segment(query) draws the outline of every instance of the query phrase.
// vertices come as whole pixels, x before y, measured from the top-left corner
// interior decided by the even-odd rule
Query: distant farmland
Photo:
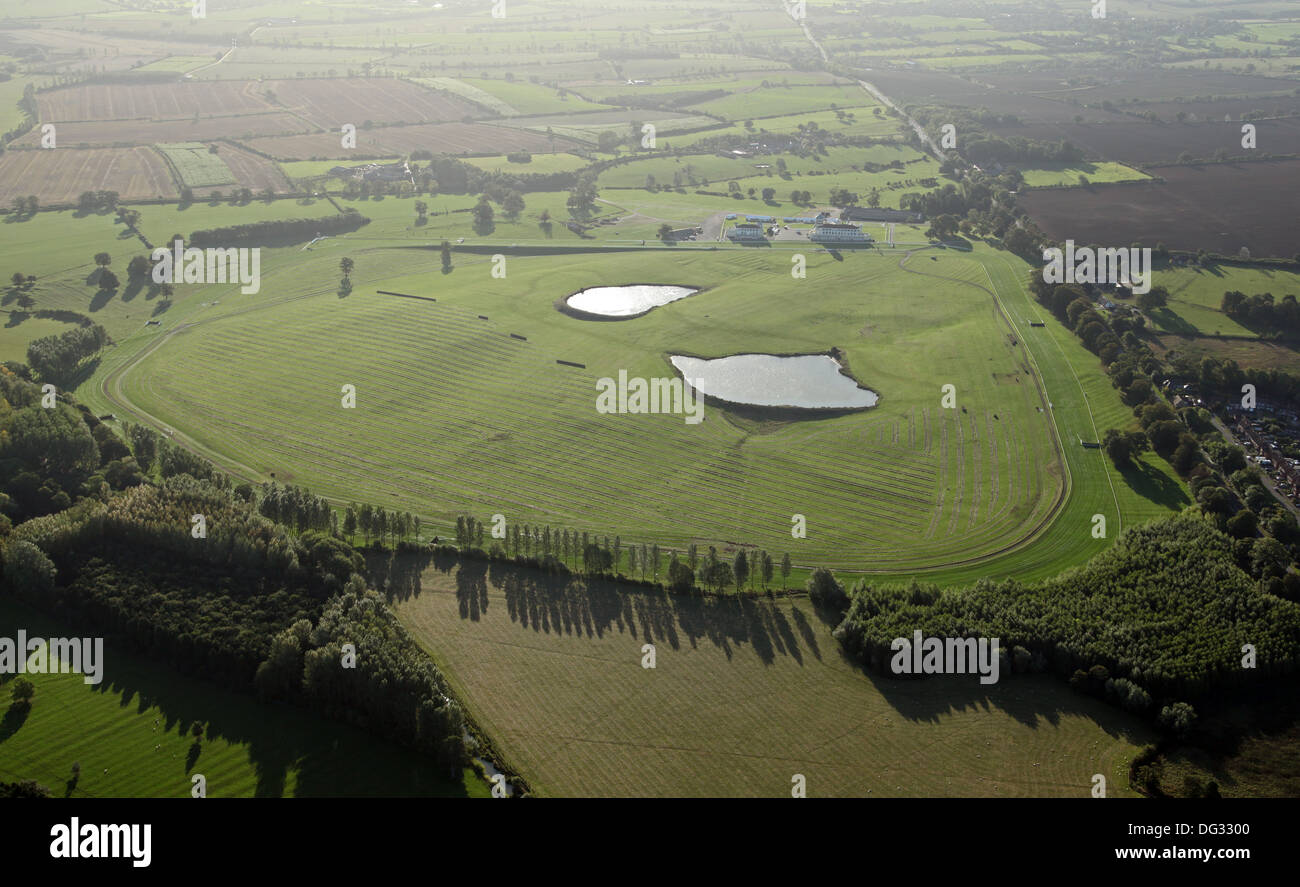
[[[1127,763],[1152,736],[1145,724],[1099,701],[1073,692],[1054,676],[1004,676],[998,685],[982,686],[975,677],[896,681],[867,675],[843,656],[831,630],[805,598],[744,600],[626,593],[605,584],[566,583],[531,572],[470,562],[445,572],[430,568],[419,578],[417,593],[397,605],[399,617],[433,656],[503,755],[543,796],[790,796],[792,775],[805,775],[809,796],[1038,796],[1087,797],[1095,772],[1107,776],[1110,797],[1128,796]],[[656,668],[640,665],[645,642],[656,647]]]
[[[146,144],[210,140],[308,132],[313,128],[296,116],[288,113],[277,112],[218,117],[204,116],[198,119],[156,121],[126,120],[57,123],[56,130],[59,147],[94,146],[107,146],[123,144]],[[41,136],[39,126],[12,143],[17,147],[39,147]]]
[[[456,121],[467,115],[483,115],[480,108],[446,93],[428,89],[407,81],[388,78],[358,79],[331,79],[267,81],[258,88],[272,90],[278,103],[293,110],[318,127],[336,133],[344,123],[351,123],[359,128],[368,120],[377,123],[420,123]]]
[[[1123,246],[1136,242],[1153,247],[1161,241],[1172,249],[1205,249],[1232,256],[1246,246],[1254,256],[1294,256],[1300,249],[1295,226],[1296,213],[1294,191],[1278,184],[1300,180],[1300,160],[1162,167],[1149,170],[1168,182],[1099,188],[1025,192],[1018,200],[1049,236],[1054,238]]]
[[[88,190],[116,190],[124,200],[156,198],[177,198],[178,190],[163,158],[150,146],[122,149],[92,149],[60,148],[53,150],[10,150],[0,155],[0,203],[9,204],[14,197],[37,194],[43,204],[74,203],[81,193]]]
[[[252,81],[189,81],[183,82],[139,84],[86,84],[37,93],[41,122],[142,119],[160,120],[192,118],[197,108],[207,115],[232,115],[274,111],[279,110],[259,93],[264,87]]]
[[[426,125],[379,127],[368,130],[358,128],[356,149],[344,149],[338,132],[252,139],[246,141],[247,146],[284,160],[303,160],[319,157],[342,159],[355,158],[358,154],[387,156],[404,155],[419,149],[440,153],[458,154],[465,152],[493,155],[522,150],[538,153],[569,151],[580,144],[557,135],[552,142],[545,134],[518,128],[486,124],[443,123]]]
[[[1221,115],[1217,120],[1205,120],[1195,123],[1154,123],[1130,119],[1102,125],[1076,124],[1072,122],[1048,123],[1033,122],[1020,125],[990,127],[1001,138],[1019,137],[1054,142],[1064,139],[1082,147],[1090,158],[1103,157],[1127,163],[1170,163],[1186,152],[1199,159],[1212,158],[1217,151],[1224,150],[1230,157],[1249,153],[1241,145],[1241,121],[1224,122]],[[1258,122],[1260,152],[1279,154],[1300,153],[1300,119],[1289,118]]]

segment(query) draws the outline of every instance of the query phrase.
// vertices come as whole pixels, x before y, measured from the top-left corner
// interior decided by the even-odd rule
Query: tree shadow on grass
[[[1132,490],[1143,497],[1172,511],[1179,511],[1190,504],[1190,499],[1175,478],[1155,466],[1142,462],[1131,463],[1121,470],[1121,475]]]
[[[1149,312],[1151,316],[1163,329],[1175,334],[1185,336],[1196,336],[1200,334],[1200,330],[1167,307],[1160,307]]]
[[[676,594],[655,588],[635,587],[606,580],[561,576],[507,563],[462,559],[454,571],[453,582],[460,619],[472,622],[483,620],[489,607],[489,587],[503,593],[506,617],[521,628],[537,633],[596,638],[623,633],[642,643],[667,644],[674,650],[709,643],[721,649],[729,660],[746,645],[767,665],[782,656],[804,665],[806,654],[822,659],[812,624],[799,606],[790,611],[783,602],[751,597]],[[449,574],[455,564],[434,562],[434,569]]]
[[[247,761],[252,770],[254,796],[281,797],[293,787],[294,796],[467,796],[466,785],[441,779],[442,769],[435,760],[354,727],[330,720],[313,712],[287,705],[259,703],[253,695],[227,690],[200,679],[180,675],[165,664],[128,654],[125,646],[107,638],[105,661],[110,665],[100,685],[84,685],[84,692],[116,697],[123,717],[140,716],[155,720],[158,766],[163,773],[174,773],[176,795],[189,792],[188,768],[195,767],[193,725],[206,724],[205,742],[226,742],[240,747],[228,761]],[[68,636],[76,632],[27,607],[0,602],[0,617],[26,625],[32,633],[47,637]],[[96,785],[96,771],[83,770],[80,789],[91,794],[103,793],[103,785]],[[109,742],[95,752],[112,770],[118,750]],[[240,791],[240,787],[209,782],[209,791],[224,795]],[[209,758],[216,752],[211,744],[205,751]],[[237,767],[232,779],[242,776]]]
[[[410,553],[385,552],[381,553],[365,552],[368,583],[373,587],[384,590],[390,601],[404,601],[417,596],[422,592],[421,575],[434,559],[434,555],[428,552]]]
[[[111,289],[98,289],[89,304],[88,309],[92,313],[100,310],[108,304],[117,293],[117,288]]]
[[[1001,711],[1023,725],[1035,729],[1045,726],[1061,727],[1066,718],[1087,718],[1111,737],[1140,745],[1155,741],[1155,730],[1140,719],[1098,699],[1072,690],[1058,676],[1050,674],[1001,674],[997,684],[982,685],[977,675],[956,675],[903,679],[867,672],[868,678],[900,716],[910,721],[940,724],[945,716],[966,711]],[[1079,791],[1087,791],[1088,785],[1082,784]]]
[[[13,701],[0,721],[0,743],[4,742],[16,733],[25,723],[31,713],[32,703]]]

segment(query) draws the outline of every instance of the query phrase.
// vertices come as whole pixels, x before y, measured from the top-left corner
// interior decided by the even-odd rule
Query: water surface
[[[783,356],[764,354],[741,354],[711,360],[675,355],[671,357],[672,364],[700,393],[731,403],[771,407],[794,407],[814,409],[852,409],[873,407],[878,401],[878,394],[860,386],[849,376],[841,372],[840,364],[828,355]]]
[[[698,292],[697,288],[667,285],[638,284],[633,285],[592,287],[580,291],[568,297],[566,303],[569,307],[586,313],[610,317],[631,317],[646,313],[654,308],[686,297]]]

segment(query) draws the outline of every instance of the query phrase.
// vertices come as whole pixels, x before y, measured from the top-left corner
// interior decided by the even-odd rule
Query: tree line
[[[352,209],[337,215],[319,218],[270,220],[194,231],[186,245],[200,248],[215,247],[228,247],[242,245],[260,246],[275,242],[293,242],[310,239],[322,235],[336,235],[355,231],[369,223],[370,219]]]
[[[460,552],[528,565],[558,573],[580,572],[587,575],[658,584],[662,573],[669,588],[685,592],[700,588],[720,593],[734,587],[737,591],[769,589],[778,569],[784,586],[793,568],[788,552],[777,563],[765,550],[740,548],[729,561],[710,545],[704,554],[694,542],[683,552],[663,549],[656,543],[624,543],[620,536],[598,535],[592,532],[517,523],[502,529],[505,535],[495,538],[482,522],[470,516],[458,516],[454,540]]]

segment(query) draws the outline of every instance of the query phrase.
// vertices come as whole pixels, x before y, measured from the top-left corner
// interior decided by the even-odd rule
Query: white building
[[[810,239],[816,241],[847,243],[872,243],[872,238],[856,225],[838,222],[824,221],[816,225]]]

